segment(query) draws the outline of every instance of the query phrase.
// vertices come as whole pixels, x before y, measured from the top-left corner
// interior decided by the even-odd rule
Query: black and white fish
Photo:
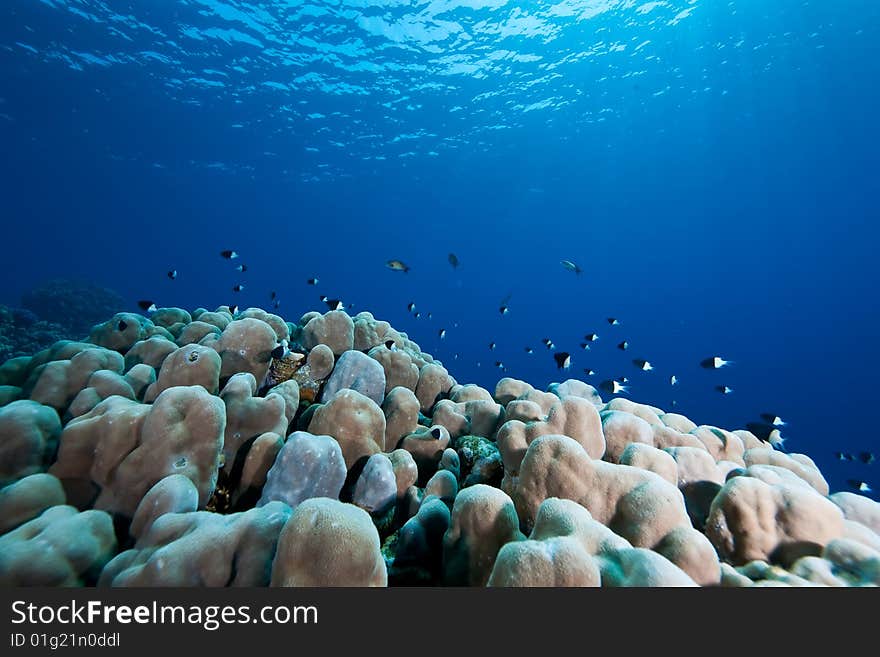
[[[273,359],[280,360],[282,359],[290,353],[288,344],[287,340],[282,340],[280,344],[279,344],[272,350],[271,354]]]
[[[500,369],[504,370],[504,365],[502,361],[496,361],[495,364],[496,367]]]
[[[554,354],[554,359],[557,365],[557,369],[569,369],[571,362],[571,355],[567,352],[559,352]]]
[[[242,284],[236,284],[232,289],[233,292],[241,292],[246,287]]]
[[[870,492],[873,490],[868,483],[864,481],[860,480],[852,479],[848,479],[847,482],[849,486],[856,490],[860,492]]]
[[[415,310],[416,306],[417,305],[413,302],[410,302],[407,307],[407,308],[409,312],[413,312]]]
[[[318,284],[319,280],[318,278],[310,278],[305,282],[309,285],[314,286]]]
[[[635,359],[632,361],[635,366],[643,371],[649,371],[653,370],[653,366],[651,365],[649,361],[641,359]]]
[[[533,354],[534,352],[534,350],[530,347],[525,347],[524,349],[527,354]]]
[[[873,463],[876,459],[875,455],[870,452],[859,452],[859,460],[864,464],[869,465]]]
[[[786,426],[787,423],[778,416],[773,414],[763,413],[759,416],[767,423],[778,427],[782,426]]]
[[[175,280],[178,276],[178,272],[175,268],[175,270],[169,270],[167,273],[168,278],[172,280]]]
[[[612,394],[617,394],[624,393],[628,391],[628,387],[622,384],[616,380],[605,380],[599,384],[599,388],[605,392]]]
[[[154,302],[149,300],[138,300],[138,305],[143,311],[151,313],[157,311],[158,308]]]
[[[593,342],[599,339],[599,338],[598,334],[593,333],[589,333],[584,336],[585,340],[589,342]]]
[[[615,318],[611,317],[607,318],[608,323],[613,326],[618,325],[620,324],[619,320]]]
[[[591,369],[587,368],[583,368],[583,373],[587,376],[591,376],[595,375],[595,371]]]
[[[675,375],[671,375],[669,381],[671,386],[677,385],[678,381],[677,377]]]
[[[244,272],[248,269],[247,265],[243,264],[241,264],[234,268],[240,272]]]
[[[233,250],[225,250],[220,253],[222,258],[229,259],[234,259],[239,257],[239,254]]]
[[[237,314],[239,309],[239,306],[235,304],[227,306],[229,313],[233,316]]]
[[[542,338],[542,342],[548,349],[552,349],[556,347],[555,346],[553,342],[548,338],[544,338],[543,340]]]
[[[441,340],[445,338],[446,334],[446,329],[440,329],[438,333],[438,335]]]
[[[589,350],[592,348],[591,347],[589,343],[583,342],[584,343],[580,343],[580,347],[584,350]]]
[[[509,307],[506,305],[500,305],[499,310],[500,314],[503,316],[509,313],[510,311]]]
[[[719,386],[715,386],[715,390],[722,394],[729,394],[733,392],[733,389],[725,385],[717,385]]]
[[[497,346],[495,342],[490,342],[488,346],[490,350],[494,350],[496,347]]]
[[[617,348],[624,351],[628,349],[629,345],[627,341],[623,341],[617,345]]]
[[[855,457],[851,453],[843,452],[835,452],[835,456],[838,460],[843,461],[854,461]]]
[[[718,369],[727,365],[733,363],[718,356],[713,356],[705,359],[700,362],[701,367],[705,369]]]
[[[337,299],[330,299],[326,296],[321,296],[320,298],[322,302],[326,304],[330,310],[343,310],[345,307],[341,300]]]

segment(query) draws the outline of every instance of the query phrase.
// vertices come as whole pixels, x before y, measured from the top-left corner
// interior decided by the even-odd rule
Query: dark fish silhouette
[[[569,369],[571,361],[571,355],[567,352],[559,352],[554,355],[554,359],[557,365],[557,369]]]
[[[870,452],[859,452],[859,459],[863,464],[869,465],[875,461],[875,455]]]
[[[223,258],[227,259],[231,259],[238,258],[239,256],[236,251],[230,250],[225,250],[220,252],[220,254]]]
[[[311,278],[306,281],[308,285],[310,285],[314,286],[318,284],[319,280],[318,278]]]
[[[320,300],[326,304],[330,310],[343,310],[344,306],[341,300],[337,299],[330,299],[325,296],[320,296]]]
[[[240,292],[246,287],[242,284],[236,284],[232,289],[233,292]]]
[[[153,301],[147,300],[138,300],[138,305],[143,311],[148,312],[155,312],[157,309],[157,307]]]
[[[718,356],[713,356],[705,359],[700,362],[700,366],[705,369],[718,369],[727,365],[733,361],[728,361]]]
[[[448,261],[452,266],[453,268],[457,268],[459,265],[459,260],[457,256],[453,253],[449,253],[448,257]]]
[[[172,280],[176,279],[178,275],[178,271],[176,270],[169,270],[167,273],[168,278]]]

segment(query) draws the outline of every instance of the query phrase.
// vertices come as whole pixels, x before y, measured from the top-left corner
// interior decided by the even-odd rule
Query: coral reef
[[[541,390],[513,378],[500,379],[494,391],[456,381],[445,367],[408,337],[368,313],[310,312],[294,323],[259,308],[158,309],[148,317],[107,308],[113,297],[90,297],[103,315],[80,313],[79,340],[18,341],[32,350],[0,364],[0,585],[186,586],[721,586],[880,586],[880,504],[855,493],[834,491],[807,455],[780,452],[748,431],[723,429],[619,397],[606,400],[589,384],[569,378]],[[0,307],[0,342],[6,327],[43,332],[37,318]],[[59,284],[32,296],[32,305],[56,313],[67,288]]]

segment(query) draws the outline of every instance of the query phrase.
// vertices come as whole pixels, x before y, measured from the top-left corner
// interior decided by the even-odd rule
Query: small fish
[[[275,291],[271,291],[270,295],[270,299],[274,301],[277,297],[277,292]]]
[[[496,343],[494,342],[490,342],[489,345],[488,344],[490,350],[494,350],[496,347]]]
[[[617,394],[627,392],[628,387],[623,385],[616,380],[607,380],[599,383],[599,388],[605,392],[612,394]]]
[[[567,260],[560,260],[561,264],[566,270],[571,271],[579,275],[583,272],[578,265],[571,261]]]
[[[176,279],[178,275],[178,271],[176,270],[169,270],[167,273],[168,278],[172,280]]]
[[[843,461],[853,461],[855,457],[852,454],[843,452],[835,452],[835,456],[838,460]]]
[[[233,292],[242,292],[245,286],[242,284],[236,284],[232,289]]]
[[[625,376],[621,376],[623,377],[618,377],[618,381],[625,384],[629,381],[627,377]]]
[[[145,300],[138,301],[138,305],[143,311],[148,312],[155,312],[157,309],[157,307],[153,301]]]
[[[125,320],[121,320],[118,322],[117,329],[120,331],[125,331],[128,326],[127,322],[123,321]]]
[[[280,300],[276,300],[273,304],[273,308],[276,310],[280,308],[281,303]]]
[[[849,479],[848,478],[847,482],[849,486],[856,490],[860,492],[871,492],[872,490],[869,484],[861,480]]]
[[[234,316],[238,312],[239,308],[239,306],[235,304],[228,306],[229,313]]]
[[[700,362],[700,366],[705,369],[718,369],[732,363],[732,361],[727,361],[722,358],[717,356],[713,356],[705,359]]]
[[[677,377],[675,375],[671,375],[669,381],[671,386],[677,385],[678,381]]]
[[[430,435],[435,439],[439,440],[442,436],[442,430],[438,427],[433,427],[430,432]]]
[[[421,317],[421,313],[420,312],[416,312],[415,314],[414,312],[414,318],[419,319]]]
[[[869,452],[859,452],[859,460],[864,464],[869,465],[873,463],[876,459],[874,454]]]
[[[599,339],[599,337],[596,333],[585,334],[584,339],[589,342],[594,342]]]
[[[769,434],[767,441],[774,449],[781,451],[785,451],[784,444],[786,440],[778,429],[773,429]]]
[[[243,264],[239,264],[235,269],[240,272],[244,272],[248,270],[247,265]]]
[[[390,260],[385,264],[388,268],[394,271],[401,271],[406,273],[411,269],[406,264],[399,260]]]
[[[787,423],[777,416],[773,414],[763,413],[759,416],[766,422],[774,426],[786,426]]]
[[[396,351],[396,346],[394,340],[390,339],[384,342],[384,346],[388,349],[392,351]]]
[[[282,343],[278,345],[272,350],[271,354],[273,359],[280,360],[284,358],[289,352],[288,346],[286,341],[282,341]]]
[[[233,250],[225,250],[220,252],[220,254],[223,258],[228,259],[234,259],[239,257],[239,254]]]
[[[672,400],[671,402],[671,406],[674,407],[675,407],[679,404],[678,403],[676,400]]]
[[[319,280],[318,278],[310,278],[305,282],[309,285],[314,286],[318,284]]]
[[[432,318],[432,313],[429,312],[427,315],[427,318],[430,319]]]
[[[496,361],[495,363],[495,367],[496,367],[503,370],[504,369],[504,365],[502,361]]]
[[[544,338],[543,340],[542,338],[542,342],[548,349],[552,349],[556,347],[555,346],[553,342],[548,338]]]
[[[588,376],[592,376],[595,375],[595,371],[591,369],[587,368],[584,368],[583,370],[584,374]]]
[[[609,317],[608,319],[607,317],[607,321],[611,326],[619,325],[619,320],[615,318]]]
[[[635,359],[632,361],[635,366],[644,371],[649,371],[653,370],[653,366],[646,360],[640,359]]]
[[[559,352],[554,354],[554,359],[557,365],[557,369],[569,369],[571,362],[571,357],[569,353],[565,352]]]
[[[452,266],[453,268],[457,268],[459,265],[459,260],[457,256],[453,253],[449,253],[448,257],[448,261]]]
[[[580,343],[580,347],[584,350],[590,350],[591,348],[590,344],[585,342],[584,343]]]
[[[617,345],[617,348],[621,350],[627,350],[629,346],[628,342],[627,341],[623,341]]]
[[[525,347],[525,349],[524,349],[527,354],[533,354],[534,352],[534,350],[530,347]]]
[[[509,313],[509,307],[505,305],[501,305],[499,309],[500,314],[503,316]]]
[[[408,304],[407,308],[409,312],[413,312],[415,310],[416,306],[417,305],[413,302],[412,302]]]
[[[343,310],[344,306],[341,300],[337,299],[330,299],[326,296],[320,296],[320,300],[326,304],[330,310]]]
[[[456,353],[453,356],[454,361],[459,359],[459,355],[460,354]]]
[[[440,329],[440,332],[439,330],[438,335],[441,340],[445,338],[446,334],[446,329]]]
[[[717,385],[719,386],[715,386],[715,390],[721,393],[722,394],[729,394],[733,392],[733,389],[725,385]]]

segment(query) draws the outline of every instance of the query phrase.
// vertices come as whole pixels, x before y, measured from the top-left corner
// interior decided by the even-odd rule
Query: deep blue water
[[[861,477],[880,487],[875,464],[837,463],[832,452],[876,449],[878,236],[880,6],[874,1],[710,0],[517,2],[501,0],[307,2],[8,0],[0,5],[0,129],[4,272],[0,302],[15,305],[22,292],[52,276],[80,277],[111,287],[135,304],[140,299],[191,308],[229,303],[270,308],[269,291],[278,290],[287,320],[320,308],[319,294],[337,297],[390,322],[444,362],[457,380],[489,387],[505,374],[542,386],[593,369],[592,383],[625,374],[631,381],[630,398],[687,414],[695,421],[735,430],[767,411],[787,419],[787,447],[813,456],[835,490]],[[558,372],[544,337],[573,354],[570,373]],[[736,363],[720,372],[706,372],[697,363],[716,353]],[[250,269],[239,275],[217,252],[235,248]],[[560,259],[575,260],[585,271],[580,277],[561,268]],[[588,353],[578,347],[585,332],[601,335]],[[406,275],[384,267],[394,257],[412,267]],[[656,370],[637,371],[630,359],[647,358]],[[509,293],[511,312],[502,318],[497,307]],[[446,260],[450,251],[461,259],[457,271]],[[735,389],[729,396],[713,390],[720,383]],[[413,300],[423,317],[406,313]]]

